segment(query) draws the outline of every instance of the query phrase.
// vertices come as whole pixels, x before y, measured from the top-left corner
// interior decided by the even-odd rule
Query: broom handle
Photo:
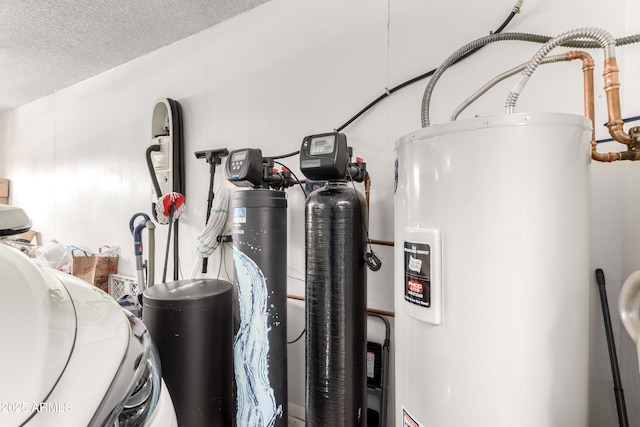
[[[179,278],[179,231],[178,227],[179,225],[179,218],[175,219],[174,236],[174,265],[173,263],[174,271],[174,279],[176,282]]]
[[[168,266],[168,261],[170,245],[172,226],[173,222],[174,208],[173,202],[170,207],[169,224],[168,234],[167,237],[167,241],[163,271],[162,283],[166,283],[166,278]]]

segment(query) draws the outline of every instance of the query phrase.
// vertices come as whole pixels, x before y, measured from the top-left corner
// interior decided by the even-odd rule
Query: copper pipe
[[[566,53],[567,61],[578,59],[582,60],[582,65],[584,85],[584,113],[586,117],[590,119],[592,123],[591,144],[591,158],[596,161],[607,162],[617,161],[621,159],[620,153],[599,153],[596,148],[595,127],[594,86],[594,78],[593,71],[595,67],[594,61],[589,53],[582,51],[570,51]],[[618,99],[618,115],[619,113],[619,101]]]
[[[593,58],[587,52],[581,51],[570,51],[565,53],[568,62],[579,58],[582,62],[584,94],[584,115],[592,121],[592,134],[591,138],[592,152],[592,158],[597,155],[595,141],[595,118],[594,95],[594,79],[593,72],[595,65]]]
[[[604,153],[600,153],[596,151],[596,143],[593,139],[591,143],[592,145],[592,154],[591,159],[602,162],[611,162],[615,161],[622,160],[621,153],[612,152]]]
[[[369,242],[372,244],[380,245],[385,246],[389,246],[393,247],[394,246],[394,242],[393,241],[389,241],[381,240],[370,239]]]
[[[289,294],[288,293],[287,298],[296,300],[305,302],[305,298],[300,296]]]
[[[364,182],[365,190],[365,194],[368,214],[367,219],[368,220],[370,216],[370,196],[371,180],[369,174],[367,174],[367,177]],[[373,239],[369,239],[368,243],[373,244],[385,246],[389,246],[393,247],[395,242],[391,241],[379,240]]]
[[[369,175],[367,172],[367,176],[364,182],[365,194],[366,201],[367,207],[367,211],[369,214],[370,210],[370,198],[371,180]]]
[[[395,313],[387,311],[376,309],[371,308],[367,308],[367,312],[373,314],[377,314],[389,317],[395,317]],[[304,302],[305,298],[300,296],[289,294],[286,296],[290,299],[296,300]]]
[[[395,317],[395,313],[393,312],[376,309],[370,308],[368,308],[367,311],[368,313],[373,314],[377,314],[389,317]]]
[[[608,126],[609,132],[613,139],[628,146],[631,142],[631,138],[628,134],[624,132],[620,104],[620,99],[619,90],[620,86],[619,77],[619,71],[615,57],[610,57],[605,60],[605,66],[603,75],[605,83],[604,89],[607,96],[607,101],[609,121]]]

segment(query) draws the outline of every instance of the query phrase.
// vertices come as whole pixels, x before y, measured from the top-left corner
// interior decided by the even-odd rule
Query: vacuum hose
[[[151,157],[151,152],[156,152],[161,150],[161,146],[156,144],[157,145],[150,145],[146,150],[146,159],[147,165],[152,181],[153,186],[156,193],[156,197],[159,198],[163,196],[160,188]]]

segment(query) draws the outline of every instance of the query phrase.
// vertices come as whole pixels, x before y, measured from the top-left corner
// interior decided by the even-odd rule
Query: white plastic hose
[[[205,227],[197,239],[196,254],[196,258],[190,275],[191,279],[195,279],[202,264],[202,259],[207,258],[212,255],[221,244],[218,240],[218,236],[222,235],[227,219],[230,194],[227,188],[222,187],[216,192],[216,196],[213,202],[209,219]]]

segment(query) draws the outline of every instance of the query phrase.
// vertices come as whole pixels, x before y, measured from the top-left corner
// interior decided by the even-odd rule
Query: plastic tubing
[[[545,56],[556,47],[564,43],[577,39],[591,39],[597,42],[603,48],[605,56],[605,62],[615,58],[615,48],[616,42],[614,38],[611,34],[604,30],[596,28],[578,28],[580,29],[571,30],[561,34],[545,43],[532,58],[522,73],[522,75],[511,90],[506,101],[505,108],[507,113],[513,113],[518,98],[524,87],[533,73],[540,64]]]
[[[523,41],[537,43],[545,43],[552,39],[548,36],[526,33],[500,33],[486,36],[473,41],[463,46],[449,56],[436,70],[430,80],[426,87],[423,95],[421,117],[422,127],[430,126],[429,110],[433,90],[437,82],[444,72],[462,56],[472,50],[497,41]],[[574,40],[562,44],[562,46],[573,48],[586,49],[597,48],[601,47],[598,43],[591,41]],[[640,42],[640,33],[615,40],[617,46],[621,46]]]

